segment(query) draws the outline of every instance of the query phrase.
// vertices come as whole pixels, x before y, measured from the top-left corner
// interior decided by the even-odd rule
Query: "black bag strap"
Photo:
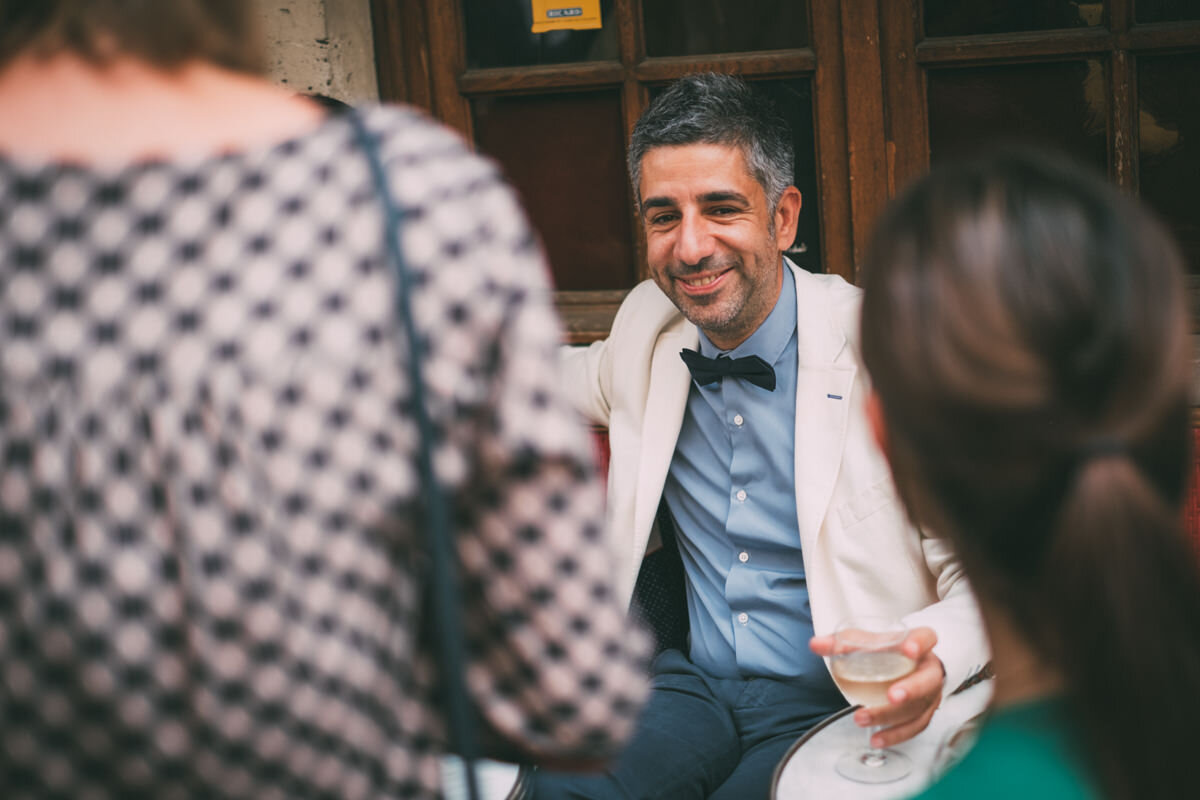
[[[478,757],[476,732],[465,681],[465,646],[457,577],[457,560],[448,504],[443,487],[437,481],[432,462],[434,431],[425,402],[425,390],[422,376],[419,341],[411,307],[411,278],[401,244],[401,236],[406,214],[398,206],[390,190],[380,154],[378,138],[369,132],[358,111],[346,115],[354,127],[358,142],[369,163],[373,182],[384,211],[384,230],[388,257],[394,271],[394,310],[402,325],[410,356],[407,367],[415,416],[419,432],[418,464],[426,510],[426,543],[432,565],[431,592],[437,657],[442,666],[450,747],[462,760],[470,800],[480,800],[474,763]]]

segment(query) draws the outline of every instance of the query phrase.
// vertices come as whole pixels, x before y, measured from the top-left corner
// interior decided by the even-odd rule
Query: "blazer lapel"
[[[697,348],[699,336],[694,326],[685,323],[679,330],[663,334],[654,350],[642,427],[642,443],[638,472],[637,491],[634,508],[634,530],[641,539],[635,548],[636,557],[640,560],[649,538],[681,427],[691,381],[687,368],[678,354],[682,348]]]
[[[856,371],[854,359],[838,359],[847,344],[844,336],[829,317],[824,301],[824,285],[802,271],[794,270],[796,274],[798,358],[795,441],[795,469],[797,514],[802,546],[811,553],[819,536],[839,470],[851,404],[857,399],[851,397]]]

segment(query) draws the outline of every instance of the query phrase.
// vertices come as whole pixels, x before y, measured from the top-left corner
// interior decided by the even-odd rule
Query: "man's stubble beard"
[[[732,297],[720,295],[711,303],[699,302],[675,288],[669,298],[689,322],[693,324],[712,339],[726,339],[734,338],[744,341],[765,318],[769,311],[767,298],[771,292],[771,285],[752,285],[742,260],[737,258],[731,264],[740,294]],[[708,308],[725,305],[723,312],[714,316],[704,313]],[[688,272],[676,273],[672,272],[667,274],[674,288],[674,278],[686,276]],[[763,272],[756,256],[756,275]],[[701,272],[711,268],[711,264],[694,271]],[[777,279],[778,273],[768,273],[771,279]]]

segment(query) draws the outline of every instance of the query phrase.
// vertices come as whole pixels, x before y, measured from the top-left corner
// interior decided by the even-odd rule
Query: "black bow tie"
[[[769,391],[773,391],[776,385],[776,377],[773,367],[759,356],[749,356],[732,359],[723,355],[714,359],[706,357],[693,350],[684,348],[679,354],[698,385],[704,386],[715,382],[726,376],[731,376],[741,378]]]

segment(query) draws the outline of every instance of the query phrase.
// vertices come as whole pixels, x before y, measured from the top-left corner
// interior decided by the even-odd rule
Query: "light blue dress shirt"
[[[823,661],[808,648],[813,629],[797,519],[794,461],[797,365],[797,316],[794,278],[785,264],[781,296],[765,321],[748,339],[731,351],[720,351],[701,331],[699,350],[705,357],[758,355],[774,367],[778,384],[773,392],[733,377],[702,387],[691,384],[682,428],[663,492],[677,529],[677,539],[687,577],[687,599],[691,628],[690,659],[715,678],[769,677],[835,689]]]

